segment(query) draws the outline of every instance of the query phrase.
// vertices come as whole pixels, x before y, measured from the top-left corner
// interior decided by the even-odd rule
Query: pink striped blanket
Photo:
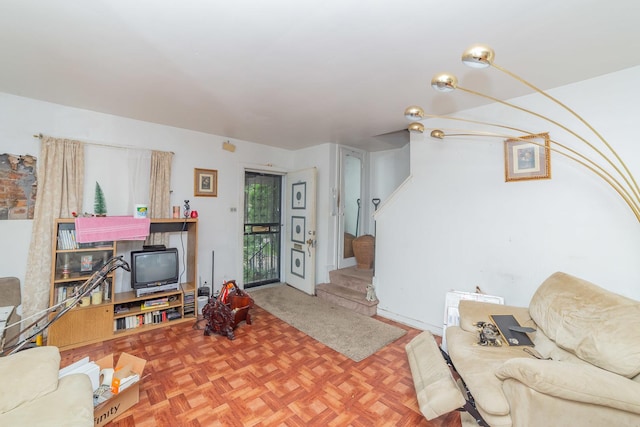
[[[87,243],[103,241],[132,240],[143,240],[149,235],[150,223],[150,219],[146,218],[135,218],[127,216],[113,216],[109,217],[79,217],[75,219],[76,233],[76,239],[78,243]]]

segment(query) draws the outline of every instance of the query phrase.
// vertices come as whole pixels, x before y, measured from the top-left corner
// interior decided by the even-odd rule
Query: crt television
[[[159,250],[144,250],[131,252],[131,285],[133,289],[140,289],[170,284],[177,283],[179,279],[179,260],[177,248],[167,248]]]

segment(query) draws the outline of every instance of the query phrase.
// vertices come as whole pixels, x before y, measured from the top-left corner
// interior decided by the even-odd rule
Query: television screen
[[[162,250],[136,251],[131,252],[131,284],[133,289],[137,289],[168,284],[177,283],[179,276],[179,263],[178,252],[176,248],[169,248]]]

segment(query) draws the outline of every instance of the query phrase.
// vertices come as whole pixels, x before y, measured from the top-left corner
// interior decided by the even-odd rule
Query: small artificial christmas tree
[[[106,208],[106,203],[103,192],[98,182],[96,182],[95,192],[94,205],[94,214],[97,216],[106,216],[107,211]]]

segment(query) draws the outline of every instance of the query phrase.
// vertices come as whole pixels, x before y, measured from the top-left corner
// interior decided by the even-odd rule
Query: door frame
[[[341,145],[338,150],[338,166],[337,183],[338,191],[336,237],[335,236],[336,248],[335,252],[336,260],[335,266],[339,269],[354,266],[356,265],[355,257],[344,258],[344,239],[345,187],[344,176],[345,157],[350,156],[358,158],[361,162],[360,179],[360,189],[361,209],[359,215],[359,223],[360,235],[369,234],[369,225],[367,219],[370,214],[369,203],[367,199],[368,189],[368,181],[367,177],[368,165],[368,158],[365,152]]]
[[[277,257],[278,262],[276,267],[275,263],[271,264],[273,268],[277,268],[277,274],[251,283],[245,282],[247,271],[244,269],[249,267],[245,264],[246,248],[246,229],[247,225],[244,217],[246,205],[243,205],[243,209],[241,213],[243,232],[243,243],[242,247],[243,259],[243,268],[241,273],[243,278],[243,283],[245,290],[249,287],[256,287],[281,281],[282,277],[282,259],[283,253],[282,249],[283,235],[283,220],[282,215],[283,203],[282,199],[283,195],[284,176],[280,174],[245,170],[244,177],[243,196],[243,202],[246,199],[247,181],[248,176],[259,177],[274,183],[279,180],[277,187],[280,191],[279,196],[279,205],[272,205],[274,210],[277,208],[279,214],[276,221],[269,223],[269,235],[273,236],[268,240],[273,244],[278,246]],[[276,226],[280,229],[277,234],[278,239],[275,239],[273,228],[270,228]],[[262,235],[262,233],[256,233],[252,230],[250,233],[255,241],[256,236]],[[267,203],[272,203],[268,199]],[[260,238],[264,242],[264,237]]]
[[[285,185],[287,170],[282,168],[273,167],[262,165],[245,163],[247,164],[240,164],[238,172],[239,176],[238,181],[238,208],[231,207],[231,212],[235,214],[236,222],[234,226],[237,231],[237,243],[238,241],[236,270],[240,277],[235,281],[240,288],[244,289],[243,275],[244,263],[243,247],[244,245],[244,232],[243,228],[244,220],[244,196],[245,172],[253,172],[274,175],[278,175],[283,176],[281,192],[281,213],[285,202]],[[280,266],[280,281],[283,282],[286,277],[284,272],[285,264],[284,256],[281,253]],[[280,244],[282,249],[284,246],[284,234],[283,230],[284,224],[281,223],[281,229]],[[281,214],[281,220],[283,219]]]

